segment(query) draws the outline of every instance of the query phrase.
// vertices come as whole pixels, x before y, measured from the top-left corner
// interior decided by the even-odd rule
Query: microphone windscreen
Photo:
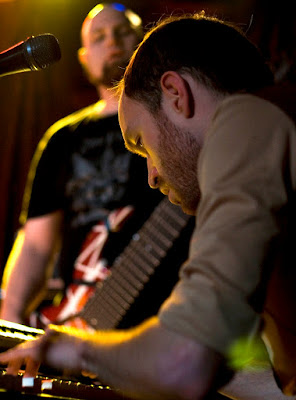
[[[48,34],[43,34],[35,36],[30,37],[25,41],[28,55],[31,55],[34,62],[37,66],[42,69],[46,68],[53,63],[57,61],[61,58],[61,52],[58,40],[54,35],[47,33]]]

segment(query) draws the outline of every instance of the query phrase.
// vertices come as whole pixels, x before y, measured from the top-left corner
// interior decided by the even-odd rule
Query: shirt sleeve
[[[180,280],[170,296],[160,310],[159,317],[163,324],[173,330],[208,346],[227,356],[230,347],[239,338],[251,335],[258,326],[260,312],[263,305],[264,294],[259,289],[262,283],[263,271],[268,264],[273,244],[279,234],[279,217],[283,208],[287,201],[288,186],[296,183],[290,181],[289,167],[289,140],[295,140],[294,124],[280,109],[268,102],[252,95],[234,95],[223,101],[216,113],[205,141],[198,165],[198,176],[201,192],[201,198],[197,213],[195,230],[191,242],[189,258],[181,270]]]
[[[65,198],[64,194],[65,188],[65,184],[68,162],[68,154],[71,143],[67,138],[69,132],[66,127],[57,123],[50,127],[39,142],[31,163],[24,192],[22,209],[20,217],[20,222],[22,226],[28,218],[44,215],[64,207]]]

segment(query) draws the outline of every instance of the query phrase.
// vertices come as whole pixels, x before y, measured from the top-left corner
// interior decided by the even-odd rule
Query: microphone
[[[0,53],[0,77],[12,74],[29,71],[37,71],[43,69],[56,62],[61,58],[61,53],[58,41],[54,35],[48,33],[29,37],[24,41],[20,42],[4,51]]]

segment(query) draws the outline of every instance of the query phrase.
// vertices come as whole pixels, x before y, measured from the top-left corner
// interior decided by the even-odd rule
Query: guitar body
[[[61,323],[83,329],[105,329],[126,328],[137,324],[157,312],[160,305],[169,295],[178,278],[179,267],[187,259],[189,242],[194,226],[194,218],[186,215],[176,206],[172,205],[168,200],[164,198],[124,249],[115,259],[111,266],[103,256],[105,247],[113,244],[109,233],[120,232],[133,213],[133,208],[128,206],[111,212],[106,222],[101,221],[93,227],[87,237],[75,262],[72,282],[68,287],[64,297],[58,306],[48,306],[40,310],[36,321],[36,315],[31,319],[30,324],[37,327],[44,327],[50,323],[61,324]]]
[[[110,274],[110,269],[102,255],[106,243],[111,232],[118,232],[133,213],[133,207],[128,206],[112,211],[109,215],[107,221],[101,221],[92,227],[84,242],[77,258],[75,262],[74,267],[72,283],[67,287],[65,295],[58,305],[51,305],[43,308],[31,317],[31,325],[38,327],[44,327],[51,323],[59,324],[61,323],[79,328],[87,329],[91,327],[81,318],[77,316],[94,293],[97,285],[104,281]]]

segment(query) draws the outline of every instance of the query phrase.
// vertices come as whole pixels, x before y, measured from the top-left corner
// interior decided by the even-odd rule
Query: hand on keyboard
[[[22,366],[25,366],[25,377],[34,377],[37,375],[40,364],[43,363],[53,368],[61,368],[81,373],[81,361],[79,356],[80,352],[80,348],[83,342],[78,336],[72,328],[61,327],[51,325],[45,333],[35,339],[29,340],[5,352],[0,354],[0,363],[7,364],[7,373],[13,375],[17,375]]]

